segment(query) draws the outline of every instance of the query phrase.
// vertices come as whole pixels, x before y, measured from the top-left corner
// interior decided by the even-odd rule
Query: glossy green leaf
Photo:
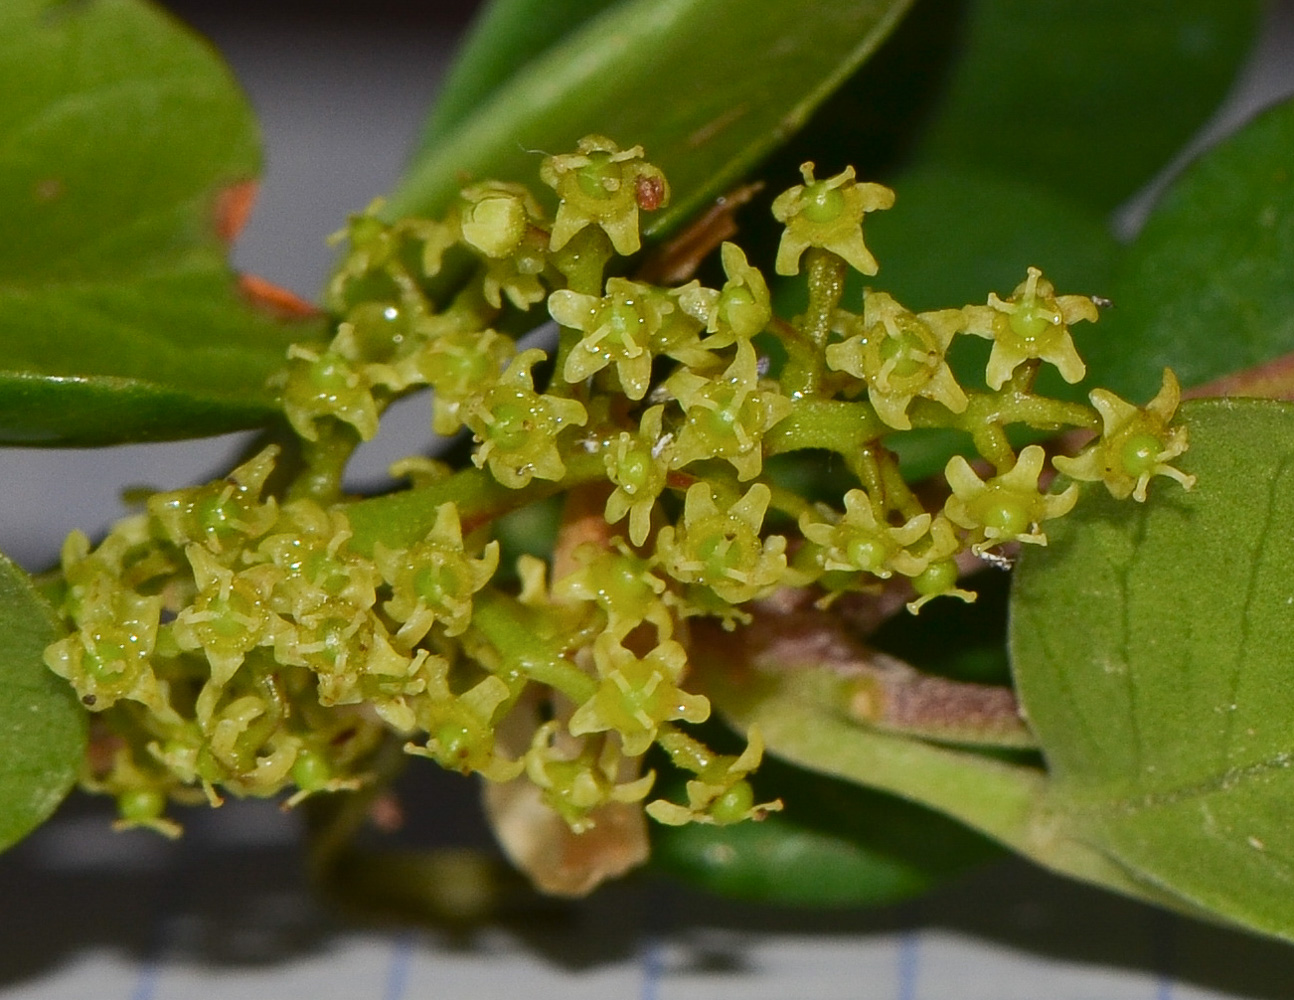
[[[479,109],[418,160],[387,206],[392,215],[438,212],[468,179],[489,177],[533,183],[541,154],[568,151],[585,133],[602,133],[624,145],[643,144],[651,160],[665,171],[674,192],[670,208],[652,215],[645,228],[655,234],[686,221],[704,202],[734,184],[752,164],[802,124],[811,110],[872,52],[907,7],[907,0],[828,0],[808,6],[764,0],[626,0],[592,20],[509,79]]]
[[[681,827],[652,826],[652,865],[689,883],[734,898],[770,903],[828,907],[888,904],[917,895],[970,868],[1002,855],[1002,850],[983,837],[942,816],[896,798],[765,759],[756,780],[759,801],[781,796],[786,809],[761,821],[724,826],[693,824]]]
[[[1026,178],[1105,211],[1115,206],[1151,179],[1204,122],[1221,101],[1254,40],[1261,4],[1253,0],[1083,0],[974,0],[966,10],[964,53],[954,66],[948,88],[916,157],[920,162],[978,166],[1008,177]]]
[[[259,166],[258,136],[248,105],[225,68],[200,40],[141,0],[9,0],[0,7],[0,89],[7,97],[0,111],[0,442],[86,444],[210,433],[266,422],[277,410],[265,378],[281,364],[287,344],[311,336],[316,324],[286,321],[241,293],[219,232],[223,193],[254,178]]]
[[[971,303],[982,304],[991,290],[1005,297],[1025,278],[1027,266],[1039,266],[1061,291],[1099,294],[1109,289],[1119,248],[1100,214],[1062,198],[1044,187],[963,167],[932,167],[908,172],[898,183],[894,208],[867,218],[867,242],[880,263],[880,272],[867,283],[892,294],[914,311],[948,308]]]
[[[1049,765],[1052,804],[1071,833],[1138,878],[1193,905],[1258,930],[1294,940],[1294,828],[1288,820],[1294,789],[1294,687],[1290,680],[1290,651],[1294,646],[1294,426],[1294,406],[1257,401],[1204,401],[1184,407],[1192,445],[1180,465],[1199,477],[1191,493],[1157,480],[1146,505],[1112,501],[1100,486],[1087,489],[1075,512],[1048,529],[1049,546],[1026,554],[1017,572],[1012,606],[1011,648],[1018,689]]]
[[[438,90],[436,101],[425,127],[415,158],[428,154],[450,131],[473,113],[495,90],[555,43],[575,31],[594,15],[614,5],[618,0],[490,0],[482,8],[456,52],[454,62]]]
[[[43,661],[43,649],[61,634],[51,607],[35,591],[26,573],[0,554],[0,850],[10,846],[47,818],[73,785],[79,773],[86,745],[86,714],[76,701],[73,690],[48,670]]]
[[[1115,302],[1086,351],[1094,378],[1140,402],[1154,394],[1164,365],[1172,366],[1185,386],[1202,383],[1294,350],[1294,173],[1291,169],[1291,152],[1294,148],[1294,101],[1287,101],[1257,117],[1241,131],[1198,159],[1166,192],[1132,247],[1110,294]]]

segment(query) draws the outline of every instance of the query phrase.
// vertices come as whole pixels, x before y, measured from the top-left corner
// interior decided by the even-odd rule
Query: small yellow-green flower
[[[946,465],[945,476],[953,492],[945,504],[945,514],[955,524],[971,531],[972,547],[977,552],[1011,541],[1046,545],[1046,536],[1039,528],[1040,522],[1062,516],[1069,512],[1077,501],[1078,487],[1073,484],[1060,494],[1040,493],[1038,482],[1045,460],[1045,452],[1040,445],[1030,445],[1021,450],[1015,465],[1007,472],[982,481],[963,456],[954,456]]]
[[[313,441],[319,436],[314,422],[329,417],[351,425],[363,440],[369,440],[376,434],[378,422],[378,406],[374,396],[377,386],[366,366],[349,360],[337,351],[318,349],[295,343],[288,350],[289,363],[282,392],[284,413],[292,427],[300,437]]]
[[[408,744],[405,752],[434,759],[444,767],[465,774],[476,772],[493,781],[508,781],[521,773],[525,766],[522,760],[507,760],[496,747],[494,713],[510,696],[507,684],[495,675],[489,675],[461,695],[453,695],[448,682],[449,661],[433,656],[428,678],[428,692],[416,702],[417,724],[429,734],[424,745]]]
[[[462,189],[458,206],[458,222],[463,242],[479,253],[490,258],[499,259],[508,257],[516,251],[531,227],[541,224],[543,220],[541,209],[528,189],[522,185],[502,182],[486,182]]]
[[[907,576],[916,576],[924,569],[927,561],[914,556],[907,548],[927,534],[931,520],[930,514],[915,515],[902,525],[894,526],[878,522],[870,500],[864,490],[854,489],[844,495],[845,512],[835,524],[816,521],[807,513],[800,519],[802,534],[821,549],[817,559],[824,571],[864,572],[885,580],[896,571]]]
[[[197,542],[216,555],[237,550],[245,542],[265,534],[274,524],[278,516],[278,508],[273,497],[262,502],[261,495],[265,482],[273,470],[278,451],[277,447],[269,447],[236,468],[225,477],[200,487],[154,494],[148,502],[151,529],[158,535],[179,548]]]
[[[1161,475],[1174,479],[1186,489],[1193,488],[1195,479],[1168,464],[1186,451],[1188,443],[1187,427],[1171,425],[1180,401],[1180,387],[1172,371],[1165,368],[1160,391],[1144,408],[1135,407],[1104,389],[1094,389],[1089,398],[1101,417],[1104,429],[1098,440],[1074,458],[1056,457],[1052,462],[1059,471],[1079,481],[1103,481],[1113,498],[1123,499],[1130,495],[1144,503],[1149,480],[1154,476]]]
[[[964,549],[950,520],[941,512],[932,519],[928,536],[913,546],[913,551],[925,565],[921,572],[912,577],[911,582],[918,597],[906,605],[910,613],[917,614],[922,606],[937,597],[946,596],[958,598],[968,603],[973,603],[977,597],[974,592],[957,588],[960,570],[955,557]]]
[[[251,650],[260,645],[271,645],[285,624],[271,609],[271,595],[283,571],[269,564],[260,564],[236,573],[220,564],[207,549],[197,544],[186,547],[185,553],[191,565],[197,593],[191,604],[180,611],[169,628],[179,649],[188,651],[203,650],[210,664],[212,681],[218,688],[226,684]]]
[[[439,623],[445,635],[456,636],[466,630],[472,615],[473,595],[488,583],[499,564],[499,542],[491,541],[477,558],[470,557],[465,551],[459,514],[455,503],[447,502],[438,507],[434,526],[424,540],[405,550],[394,551],[379,545],[374,555],[384,579],[392,586],[392,598],[383,605],[384,609],[399,625],[397,640],[406,648],[412,648],[427,634],[433,623]]]
[[[82,592],[76,631],[46,648],[44,658],[51,670],[71,683],[84,704],[93,711],[102,711],[124,697],[156,708],[162,705],[163,697],[150,663],[156,642],[162,602],[160,597],[139,595],[122,589],[106,576],[100,576]]]
[[[683,646],[672,640],[663,641],[641,659],[622,646],[616,635],[602,634],[594,644],[594,659],[602,682],[593,697],[579,707],[571,717],[568,729],[575,736],[606,731],[619,732],[625,754],[632,757],[643,754],[655,740],[658,727],[664,722],[678,720],[701,722],[709,717],[710,707],[706,697],[684,691],[678,685],[686,668],[687,658]]]
[[[498,379],[504,367],[513,356],[515,348],[511,339],[493,330],[466,330],[453,328],[435,333],[413,360],[422,376],[433,389],[433,430],[438,434],[447,436],[456,432],[462,425],[462,414],[464,405],[480,396]]]
[[[581,332],[585,335],[569,352],[562,374],[567,383],[581,382],[609,365],[614,365],[626,397],[635,400],[643,399],[650,382],[652,358],[649,348],[653,337],[661,327],[663,311],[675,308],[668,299],[650,294],[649,286],[613,276],[606,282],[606,294],[601,298],[568,290],[556,290],[548,299],[549,314],[561,325]]]
[[[952,309],[913,314],[884,292],[873,292],[866,296],[861,331],[841,343],[828,346],[825,353],[828,366],[866,381],[870,401],[878,416],[887,426],[905,430],[912,426],[905,410],[917,395],[941,403],[954,413],[964,413],[969,401],[944,359],[953,337],[965,323],[962,309]]]
[[[654,783],[654,771],[623,782],[624,755],[613,740],[587,741],[573,757],[559,751],[556,740],[560,726],[555,720],[540,725],[535,732],[529,752],[525,756],[526,772],[531,781],[543,791],[543,801],[567,822],[574,833],[582,833],[592,828],[591,812],[611,802],[629,803],[641,801]]]
[[[629,514],[629,539],[636,545],[644,544],[650,529],[652,511],[656,500],[665,487],[673,455],[672,437],[662,434],[663,406],[653,406],[644,413],[637,434],[621,432],[603,452],[608,478],[617,487],[607,499],[605,514],[608,524],[615,524]]]
[[[1098,320],[1097,307],[1090,297],[1078,295],[1056,296],[1054,286],[1044,278],[1039,268],[1029,267],[1026,278],[1005,301],[990,293],[987,306],[965,306],[966,332],[994,341],[986,371],[986,383],[996,391],[1006,382],[1019,364],[1034,358],[1052,363],[1068,383],[1076,383],[1084,377],[1086,369],[1073,344],[1069,328],[1076,322]]]
[[[243,559],[249,562],[265,561],[283,571],[276,579],[271,598],[272,609],[280,615],[300,616],[336,601],[366,609],[373,605],[380,576],[373,562],[350,551],[347,545],[351,532],[347,516],[339,509],[326,509],[310,499],[298,499],[285,504],[273,529],[258,543],[254,552],[244,552]]]
[[[567,472],[555,439],[568,426],[584,424],[588,418],[584,407],[575,400],[536,393],[530,368],[546,356],[541,349],[529,349],[517,355],[499,379],[465,408],[464,423],[472,430],[479,445],[473,455],[473,462],[478,468],[488,465],[491,473],[501,484],[514,489],[525,487],[533,478],[560,480]]]
[[[206,692],[219,692],[218,696],[200,715],[203,734],[206,738],[197,756],[196,767],[199,776],[209,785],[219,784],[241,795],[269,796],[281,791],[286,785],[301,742],[284,726],[288,712],[282,696],[271,683],[253,683],[226,690],[209,687]]]
[[[722,600],[730,604],[738,604],[768,594],[780,583],[786,571],[786,539],[780,535],[761,540],[760,532],[772,491],[763,483],[754,483],[744,496],[725,511],[716,506],[709,483],[699,481],[688,488],[682,519],[678,526],[665,526],[658,535],[657,548],[663,567],[679,582],[707,587]]]
[[[853,166],[832,177],[821,181],[814,179],[814,163],[806,162],[800,167],[805,184],[794,186],[777,197],[772,206],[773,216],[786,227],[780,242],[775,264],[776,273],[783,275],[799,274],[800,258],[809,247],[823,248],[840,256],[856,270],[866,275],[874,275],[878,269],[877,261],[865,245],[862,229],[863,216],[866,212],[888,209],[894,204],[894,191],[879,184],[856,182]]]
[[[486,182],[466,188],[461,192],[457,210],[458,226],[462,241],[485,261],[486,269],[482,284],[482,291],[486,301],[496,308],[501,307],[503,293],[516,307],[524,309],[544,298],[544,288],[539,278],[546,266],[547,233],[541,228],[545,223],[540,207],[528,189],[521,185],[501,182]]]
[[[646,805],[647,814],[664,825],[679,826],[694,822],[719,825],[762,819],[770,812],[783,809],[780,800],[756,804],[752,787],[747,779],[748,775],[757,769],[762,760],[763,746],[762,734],[756,725],[749,730],[747,748],[739,757],[715,755],[711,763],[686,785],[688,804],[684,806],[660,798]]]
[[[541,180],[556,191],[560,202],[550,239],[550,250],[559,250],[586,226],[595,225],[605,232],[617,253],[627,255],[637,252],[641,246],[638,215],[640,208],[653,209],[668,204],[668,187],[661,171],[645,161],[642,146],[635,146],[623,151],[612,141],[602,136],[591,135],[579,140],[577,153],[548,157],[540,165]]]
[[[569,601],[576,600],[593,602],[601,609],[606,618],[605,633],[622,638],[643,622],[652,622],[661,639],[669,639],[673,630],[673,620],[662,596],[666,589],[664,580],[652,574],[656,559],[639,557],[618,537],[611,549],[589,542],[577,547],[574,556],[580,567],[554,584],[552,590],[554,599]]]
[[[728,279],[722,290],[704,288],[695,282],[679,290],[678,297],[683,310],[705,324],[706,331],[711,335],[704,343],[707,349],[719,349],[740,340],[749,340],[764,330],[772,318],[771,302],[767,285],[760,271],[749,263],[743,251],[733,243],[724,242],[721,247],[721,260]]]
[[[333,236],[331,242],[346,240],[349,244],[348,251],[329,284],[326,298],[331,311],[345,315],[353,306],[372,299],[375,289],[380,289],[383,297],[395,298],[403,308],[424,313],[428,307],[418,284],[418,277],[431,277],[439,272],[443,255],[457,238],[456,228],[442,221],[410,217],[390,224],[379,217],[383,202],[376,200],[362,213],[351,216],[345,229]]]
[[[685,414],[685,421],[678,434],[673,457],[674,468],[679,468],[693,461],[710,458],[720,458],[732,463],[740,480],[748,480],[758,475],[762,467],[762,440],[765,433],[793,410],[792,401],[774,388],[761,388],[755,350],[751,342],[742,340],[738,344],[735,358],[722,374],[709,378],[684,370],[675,373],[665,383],[665,389],[677,399]]]

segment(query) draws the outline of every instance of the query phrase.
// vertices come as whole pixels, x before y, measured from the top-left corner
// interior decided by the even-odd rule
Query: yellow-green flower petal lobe
[[[965,321],[962,310],[955,309],[913,314],[884,292],[873,292],[867,296],[860,332],[840,343],[827,346],[825,357],[829,368],[847,373],[867,382],[869,400],[883,422],[897,429],[911,429],[906,410],[912,399],[919,396],[937,401],[954,413],[964,412],[969,402],[944,358],[954,335],[963,328]]]
[[[946,465],[945,476],[953,492],[945,504],[945,512],[949,520],[972,533],[973,547],[977,552],[1011,541],[1046,545],[1046,536],[1039,528],[1040,522],[1062,516],[1070,511],[1077,501],[1077,485],[1072,485],[1060,494],[1044,494],[1039,491],[1038,482],[1045,459],[1045,453],[1041,446],[1031,444],[1022,450],[1015,464],[1008,472],[982,481],[963,457],[956,456]]]
[[[1186,489],[1192,488],[1196,480],[1169,464],[1188,449],[1187,427],[1172,424],[1180,399],[1180,387],[1172,371],[1165,368],[1160,391],[1144,408],[1136,408],[1106,390],[1096,389],[1088,397],[1102,418],[1103,427],[1100,439],[1074,458],[1056,457],[1052,462],[1058,470],[1076,480],[1104,482],[1112,496],[1122,500],[1130,495],[1144,503],[1150,478],[1160,475],[1172,478]]]
[[[685,498],[683,518],[679,524],[661,529],[657,541],[657,551],[663,567],[676,581],[707,588],[728,604],[738,604],[768,594],[782,582],[787,570],[786,539],[780,535],[762,539],[759,534],[771,495],[769,487],[762,483],[753,484],[744,496],[727,511],[721,511],[715,503],[708,483],[698,482],[689,487]]]
[[[615,636],[604,634],[594,644],[594,657],[601,681],[598,691],[572,715],[568,729],[575,736],[613,730],[620,735],[624,752],[628,756],[639,756],[651,746],[662,723],[672,721],[703,722],[709,717],[710,705],[704,696],[685,692],[678,687],[686,665],[686,651],[674,640],[665,640],[641,659],[623,647]]]
[[[673,458],[674,468],[705,458],[722,458],[734,466],[741,481],[752,479],[762,470],[762,439],[767,431],[792,411],[793,403],[774,388],[760,388],[757,358],[750,341],[740,341],[734,360],[722,374],[710,379],[688,371],[678,371],[666,381],[665,388],[677,399],[685,414],[685,422],[678,432]]]
[[[640,250],[639,206],[660,207],[668,203],[668,186],[661,171],[647,162],[641,145],[621,151],[616,144],[603,136],[592,135],[579,140],[577,153],[548,157],[540,165],[541,180],[556,191],[560,201],[550,240],[550,250],[559,250],[588,225],[598,226],[605,232],[617,253],[628,256]]]
[[[863,217],[866,212],[888,209],[894,204],[894,192],[880,184],[856,182],[854,168],[848,167],[839,174],[822,181],[814,180],[814,163],[806,162],[800,167],[805,183],[785,191],[774,200],[772,210],[774,217],[785,226],[776,257],[775,271],[782,275],[798,274],[801,255],[810,247],[817,247],[834,252],[862,274],[873,275],[879,270],[876,260],[865,245],[862,229]]]
[[[1086,375],[1086,367],[1075,348],[1069,329],[1076,322],[1098,320],[1098,311],[1092,298],[1074,295],[1056,296],[1054,286],[1043,277],[1039,269],[1030,266],[1026,280],[1005,301],[991,293],[986,306],[965,306],[966,331],[994,341],[986,371],[986,383],[994,390],[1000,389],[1020,364],[1029,359],[1039,359],[1053,364],[1068,383],[1076,383]]]
[[[614,365],[622,387],[630,399],[639,400],[645,395],[650,381],[652,357],[649,348],[653,338],[662,325],[662,312],[674,308],[674,304],[663,297],[652,295],[650,287],[615,276],[607,281],[605,297],[598,298],[566,290],[555,291],[549,298],[549,311],[557,323],[585,334],[569,352],[562,377],[570,383],[581,382],[610,365]]]
[[[488,466],[491,473],[502,485],[516,489],[526,486],[534,478],[560,481],[566,471],[557,443],[558,434],[567,427],[582,425],[587,421],[587,412],[578,401],[535,392],[530,368],[545,357],[543,350],[531,349],[516,356],[498,381],[465,409],[464,421],[479,443],[472,460],[478,468]]]

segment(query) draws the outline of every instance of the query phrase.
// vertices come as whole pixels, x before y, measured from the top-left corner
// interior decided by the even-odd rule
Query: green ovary
[[[523,449],[535,431],[532,408],[520,400],[524,397],[519,397],[517,402],[503,403],[492,410],[493,421],[490,427],[489,438],[500,449],[506,451],[515,451]]]
[[[1030,524],[1029,513],[1023,506],[1008,499],[1001,499],[981,505],[980,520],[986,527],[993,528],[1006,535],[1017,536],[1026,533]]]
[[[1163,444],[1154,434],[1143,433],[1130,436],[1124,443],[1119,453],[1123,467],[1129,475],[1136,476],[1152,473],[1158,463],[1158,456],[1163,450]]]
[[[912,579],[913,586],[917,593],[924,596],[946,593],[955,586],[958,576],[958,570],[955,562],[951,558],[931,563],[923,572]]]
[[[836,188],[828,187],[823,181],[808,186],[804,192],[802,214],[805,219],[818,224],[829,223],[839,218],[845,207],[844,195]]]
[[[589,163],[580,169],[577,174],[580,191],[591,198],[606,200],[615,196],[619,180],[617,170],[610,153],[598,151],[588,154]],[[610,190],[606,183],[607,179],[617,183]]]
[[[1035,302],[1034,304],[1021,304],[1009,315],[1009,324],[1013,333],[1026,343],[1042,347],[1061,326],[1061,316],[1055,311]]]
[[[887,547],[878,539],[872,536],[859,536],[850,540],[845,549],[848,559],[851,564],[874,574],[883,569],[889,553]]]
[[[742,821],[747,818],[754,805],[754,794],[752,786],[746,780],[740,780],[722,793],[710,806],[708,812],[711,818],[720,826]]]

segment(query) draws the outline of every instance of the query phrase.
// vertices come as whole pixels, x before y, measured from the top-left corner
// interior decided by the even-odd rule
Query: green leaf
[[[822,907],[890,904],[925,892],[941,882],[1002,854],[1002,850],[983,837],[939,815],[896,798],[766,759],[755,776],[757,802],[781,797],[786,809],[761,821],[724,826],[693,824],[675,828],[652,824],[652,865],[676,877],[725,896],[761,902]]]
[[[1264,113],[1190,166],[1165,194],[1132,247],[1111,293],[1116,308],[1107,311],[1085,353],[1096,381],[1141,402],[1158,388],[1162,367],[1172,366],[1184,386],[1199,384],[1294,350],[1294,178],[1289,151],[1294,148],[1294,101],[1288,101]]]
[[[498,88],[531,61],[561,39],[572,33],[597,13],[614,5],[618,0],[492,0],[482,7],[465,40],[458,47],[453,64],[439,89],[435,105],[426,124],[414,159],[427,155],[455,127],[468,117]]]
[[[86,714],[76,701],[72,688],[58,679],[43,663],[43,650],[62,633],[51,608],[37,593],[24,572],[0,554],[0,851],[10,846],[47,818],[75,783],[84,757],[86,741]]]
[[[1025,278],[1027,266],[1039,266],[1060,291],[1099,294],[1109,290],[1118,247],[1100,214],[1060,197],[1046,188],[964,167],[933,167],[910,171],[897,182],[895,207],[867,218],[867,241],[880,263],[879,275],[867,282],[888,291],[914,311],[957,307],[969,303],[983,304],[991,290],[1005,297]],[[983,383],[982,367],[976,381]]]
[[[471,177],[533,182],[541,154],[567,151],[586,133],[603,133],[624,145],[643,144],[651,161],[664,170],[674,191],[671,206],[650,218],[646,231],[659,234],[686,221],[704,202],[734,184],[752,164],[802,124],[812,109],[870,54],[905,10],[908,0],[828,0],[808,6],[765,0],[626,0],[593,19],[510,78],[479,109],[416,162],[387,207],[392,215],[437,214]]]
[[[282,363],[287,344],[316,334],[318,322],[289,322],[240,291],[219,232],[224,193],[252,179],[259,169],[258,135],[248,106],[228,72],[204,43],[152,7],[137,0],[10,0],[0,7],[0,91],[7,95],[0,113],[0,441],[15,443],[97,444],[130,439],[179,437],[265,423],[278,410],[265,378]]]
[[[1101,487],[1088,488],[1074,513],[1048,528],[1048,547],[1026,553],[1017,572],[1012,605],[1011,649],[1020,697],[1048,761],[1052,804],[1070,835],[1105,855],[1139,881],[1251,928],[1294,940],[1294,828],[1288,820],[1294,798],[1294,693],[1289,663],[1294,631],[1294,406],[1256,401],[1204,401],[1183,407],[1192,443],[1180,466],[1199,477],[1192,493],[1159,479],[1144,506],[1111,500]]]
[[[1153,0],[1131,4],[1123,0],[978,0],[968,6],[964,55],[954,66],[947,93],[916,156],[919,161],[975,166],[1038,183],[1104,211],[1112,208],[1150,180],[1203,123],[1225,95],[1254,38],[1262,5],[1254,0]]]

